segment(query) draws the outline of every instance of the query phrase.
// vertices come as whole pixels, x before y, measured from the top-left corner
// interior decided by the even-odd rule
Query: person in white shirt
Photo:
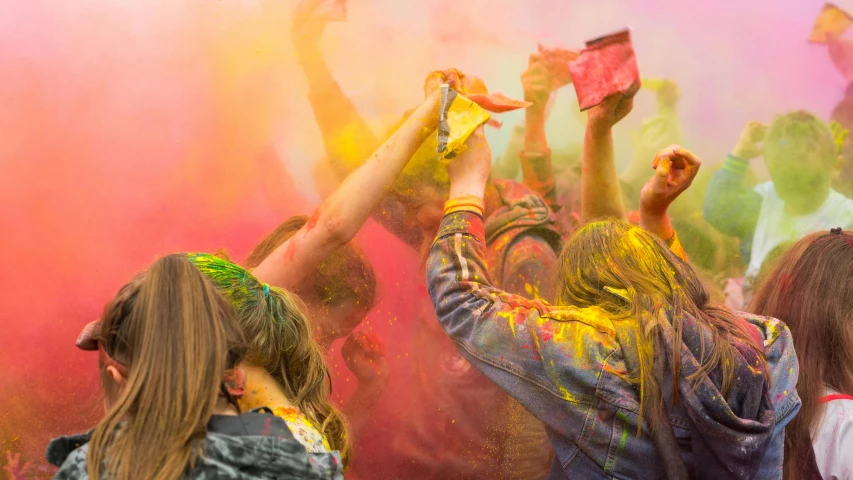
[[[752,313],[775,317],[785,322],[792,333],[800,368],[797,391],[802,400],[802,407],[796,418],[786,427],[785,464],[785,478],[807,479],[818,478],[817,470],[824,480],[853,480],[853,232],[833,227],[830,231],[814,233],[798,241],[777,260],[773,269],[756,288],[748,309]]]
[[[741,255],[747,265],[743,290],[748,294],[768,254],[781,244],[796,241],[811,233],[836,227],[849,228],[853,225],[853,201],[831,188],[840,160],[837,132],[813,114],[803,111],[795,111],[777,117],[768,127],[758,122],[750,122],[743,130],[739,140],[721,168],[714,175],[706,191],[704,210],[706,220],[724,234],[737,237],[741,242]],[[750,160],[763,155],[765,165],[772,180],[752,187],[747,184],[746,177]]]

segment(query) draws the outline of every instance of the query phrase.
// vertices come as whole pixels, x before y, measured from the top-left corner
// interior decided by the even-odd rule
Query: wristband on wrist
[[[454,212],[465,211],[478,214],[483,217],[484,213],[484,202],[482,198],[472,195],[468,195],[466,196],[458,197],[447,200],[444,207],[444,216]]]

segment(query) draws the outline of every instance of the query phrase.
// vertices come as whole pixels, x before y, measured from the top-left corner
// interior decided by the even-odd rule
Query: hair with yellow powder
[[[263,284],[242,267],[214,255],[204,254],[188,254],[189,258],[198,268],[231,302],[249,345],[247,359],[254,364],[265,368],[281,385],[287,398],[313,422],[328,441],[332,449],[340,451],[345,467],[349,461],[351,449],[344,418],[328,399],[331,393],[331,382],[323,354],[311,335],[309,325],[297,298],[282,289]]]
[[[733,380],[733,360],[737,354],[732,342],[740,339],[753,348],[764,363],[764,350],[748,332],[742,320],[724,306],[710,302],[709,294],[692,268],[671,252],[663,242],[647,231],[622,221],[612,220],[591,223],[577,231],[562,250],[558,282],[558,304],[582,307],[597,307],[605,311],[614,323],[619,322],[636,337],[639,366],[639,378],[628,379],[638,384],[640,400],[640,426],[644,415],[650,415],[649,424],[653,430],[664,410],[655,360],[661,329],[654,326],[661,321],[671,322],[674,348],[680,349],[683,317],[689,315],[712,333],[713,351],[699,355],[707,360],[689,380],[698,380],[717,369],[721,374],[722,393],[727,394]],[[681,356],[673,355],[670,366],[673,386],[678,382]],[[674,388],[672,403],[677,404],[678,390]]]

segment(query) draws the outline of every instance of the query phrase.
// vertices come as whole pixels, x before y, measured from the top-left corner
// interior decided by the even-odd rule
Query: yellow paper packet
[[[437,134],[437,143],[435,151],[439,154],[441,159],[451,159],[462,153],[465,147],[465,142],[477,127],[485,123],[491,118],[488,112],[474,102],[451,89],[446,84],[441,86],[441,101]]]
[[[826,3],[817,17],[811,34],[809,38],[809,43],[826,43],[828,34],[835,37],[840,37],[849,27],[853,26],[853,17],[845,11],[835,5],[830,3]]]

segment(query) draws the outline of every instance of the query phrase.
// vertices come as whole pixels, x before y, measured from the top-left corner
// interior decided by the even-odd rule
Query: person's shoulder
[[[843,208],[845,212],[849,213],[853,213],[853,199],[850,198],[832,189],[830,194],[834,208]]]
[[[53,478],[61,480],[66,479],[88,479],[88,468],[87,459],[89,447],[88,442],[73,450],[64,458]]]
[[[757,332],[763,344],[767,361],[772,371],[781,375],[793,375],[798,368],[794,346],[793,338],[789,329],[781,320],[772,317],[757,315],[745,312],[734,312],[738,316],[754,328]]]
[[[825,404],[825,419],[837,426],[839,424],[846,424],[848,428],[853,427],[853,395],[846,395],[830,389],[827,389],[824,396],[819,399],[819,402]]]
[[[759,315],[741,311],[735,312],[735,314],[758,330],[765,344],[771,343],[782,337],[787,333],[790,336],[786,325],[778,319],[772,317]]]
[[[205,478],[209,475],[219,478],[265,478],[300,479],[339,478],[341,459],[338,452],[326,453],[308,453],[305,448],[291,436],[287,437],[252,435],[234,435],[219,433],[208,433],[205,438],[205,453],[194,472],[198,478]],[[231,476],[233,472],[248,472],[255,472],[255,476]]]

